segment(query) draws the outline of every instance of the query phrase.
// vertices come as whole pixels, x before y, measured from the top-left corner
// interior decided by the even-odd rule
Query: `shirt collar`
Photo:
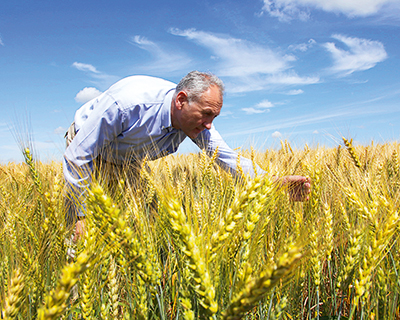
[[[174,129],[172,125],[171,114],[171,104],[174,93],[175,93],[175,89],[171,89],[167,94],[164,99],[163,108],[162,106],[161,115],[161,129],[170,132]]]

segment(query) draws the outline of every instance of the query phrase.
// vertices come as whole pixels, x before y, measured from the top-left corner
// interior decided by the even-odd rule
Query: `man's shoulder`
[[[151,103],[158,103],[163,101],[167,93],[176,88],[176,84],[172,82],[159,78],[142,75],[136,75],[122,79],[113,85],[107,90],[107,94],[115,99],[115,101],[120,102],[124,106],[128,106],[132,104]]]
[[[117,90],[126,87],[133,87],[139,90],[143,91],[147,90],[151,90],[151,88],[164,87],[171,88],[175,88],[176,84],[170,81],[160,78],[151,76],[143,75],[133,75],[124,78],[120,80],[113,85],[109,89],[110,91]]]

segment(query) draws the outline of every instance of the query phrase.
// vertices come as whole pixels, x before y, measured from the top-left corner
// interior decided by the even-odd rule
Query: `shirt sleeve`
[[[206,130],[208,129],[203,130],[193,141],[200,148],[206,150],[207,154],[211,156],[218,146],[218,154],[216,160],[217,164],[225,170],[229,172],[235,176],[238,176],[237,161],[239,154],[233,150],[228,146],[214,126],[213,124],[210,130]],[[254,178],[256,174],[254,170],[253,164],[251,160],[247,158],[240,156],[240,165],[244,173],[249,175]],[[263,174],[267,173],[256,164],[256,169],[258,174]]]
[[[84,199],[83,195],[86,187],[90,184],[93,173],[93,161],[100,153],[105,148],[122,132],[123,128],[124,114],[114,99],[107,95],[103,95],[100,99],[94,100],[92,105],[93,111],[89,114],[65,152],[63,160],[63,171],[67,186],[67,190],[72,197],[82,205]]]

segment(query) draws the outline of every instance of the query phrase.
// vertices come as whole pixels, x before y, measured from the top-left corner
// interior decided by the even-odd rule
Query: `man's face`
[[[172,124],[178,129],[181,129],[184,133],[192,139],[196,138],[200,132],[201,132],[205,129],[210,129],[213,119],[220,114],[223,102],[218,86],[211,86],[208,90],[203,93],[199,101],[188,102],[186,93],[182,91],[177,96],[175,101],[177,110],[176,117],[176,124]]]

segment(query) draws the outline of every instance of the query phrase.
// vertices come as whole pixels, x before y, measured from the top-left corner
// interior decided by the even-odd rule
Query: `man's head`
[[[211,129],[211,124],[215,117],[219,115],[223,102],[223,98],[224,86],[221,80],[213,74],[200,72],[196,71],[192,71],[181,80],[178,85],[172,101],[171,111],[172,125],[176,128],[182,130],[185,134],[191,138],[196,138],[199,133],[205,129]]]

